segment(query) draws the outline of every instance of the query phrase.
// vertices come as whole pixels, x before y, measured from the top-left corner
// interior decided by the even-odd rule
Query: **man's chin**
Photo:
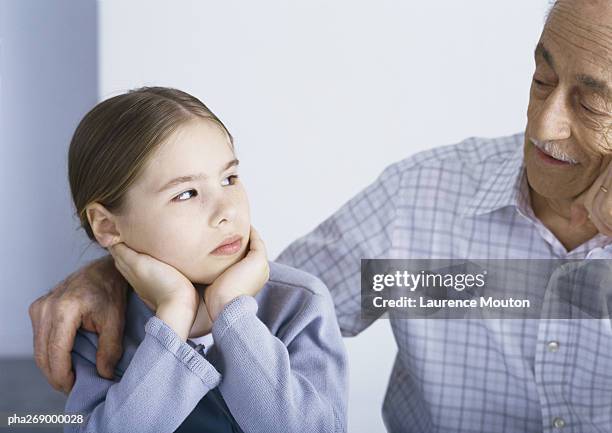
[[[529,187],[531,191],[530,193],[532,196],[535,192],[541,197],[550,200],[563,201],[568,200],[572,200],[576,195],[566,190],[561,187],[546,180],[530,179],[528,181]]]
[[[562,200],[568,200],[574,198],[585,190],[585,186],[577,184],[575,176],[568,176],[563,173],[555,170],[547,171],[542,170],[542,167],[528,157],[525,162],[526,168],[527,181],[530,189],[536,192],[540,195],[549,199]]]

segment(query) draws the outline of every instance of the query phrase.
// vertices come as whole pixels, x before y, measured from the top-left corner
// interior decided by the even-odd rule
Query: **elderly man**
[[[522,134],[494,139],[469,139],[461,143],[416,154],[387,168],[376,182],[355,197],[311,233],[291,244],[277,260],[315,274],[327,284],[334,298],[339,323],[344,336],[356,336],[375,320],[361,315],[360,258],[492,258],[499,259],[612,258],[612,108],[612,3],[608,0],[559,0],[552,8],[535,51],[536,67],[531,88],[526,129]],[[390,316],[398,350],[383,408],[385,424],[392,432],[467,432],[612,431],[612,331],[609,320],[554,320],[544,317],[532,320],[424,320],[404,320]],[[70,352],[77,326],[99,333],[98,371],[111,378],[114,364],[121,354],[125,283],[107,256],[78,271],[30,307],[37,363],[54,387],[68,391],[74,379],[70,367]],[[534,292],[544,292],[546,287],[533,287]]]

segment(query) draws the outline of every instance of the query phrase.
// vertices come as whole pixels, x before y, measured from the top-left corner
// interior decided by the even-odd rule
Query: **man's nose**
[[[539,107],[539,111],[535,113],[535,119],[532,119],[532,133],[535,138],[542,141],[551,141],[567,139],[571,136],[571,116],[567,96],[559,85],[543,102]]]

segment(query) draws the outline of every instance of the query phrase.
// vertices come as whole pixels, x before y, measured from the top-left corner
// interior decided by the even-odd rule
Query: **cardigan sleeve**
[[[145,325],[145,336],[135,352],[122,377],[116,381],[103,378],[98,375],[95,365],[96,346],[79,329],[72,354],[72,359],[75,372],[75,384],[66,402],[65,413],[83,413],[84,421],[80,424],[67,424],[64,432],[94,432],[98,433],[129,432],[152,432],[159,433],[175,431],[207,392],[218,385],[221,377],[218,371],[158,317],[152,316]]]
[[[222,358],[222,370],[223,378],[219,388],[233,415],[245,432],[285,432],[289,433],[346,432],[347,375],[346,354],[329,293],[322,283],[325,293],[313,293],[309,301],[286,326],[281,338],[274,336],[256,314],[258,307],[256,299],[249,296],[241,296],[228,303],[213,325],[213,336]]]

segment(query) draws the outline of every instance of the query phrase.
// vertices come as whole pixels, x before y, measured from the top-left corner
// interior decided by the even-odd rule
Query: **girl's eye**
[[[175,201],[185,201],[197,195],[197,191],[193,189],[189,190],[188,190],[180,194],[173,199]]]
[[[223,186],[234,185],[236,182],[239,176],[237,175],[230,175],[223,180],[222,184]]]

